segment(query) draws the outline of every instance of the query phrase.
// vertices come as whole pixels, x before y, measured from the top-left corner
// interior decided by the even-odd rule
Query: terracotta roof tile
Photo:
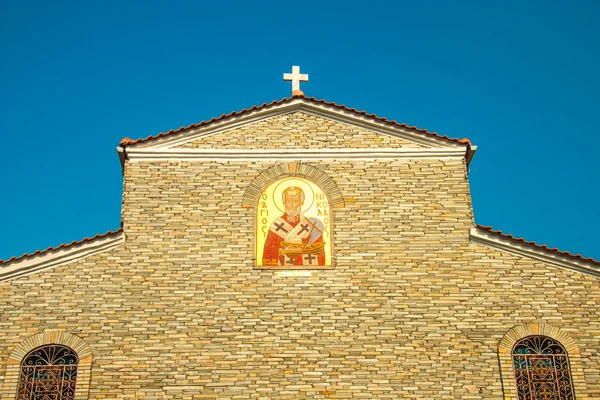
[[[522,238],[516,238],[510,234],[506,234],[499,230],[494,230],[491,226],[487,226],[477,225],[476,227],[487,231],[522,243],[533,247],[540,248],[557,253],[558,254],[570,257],[584,261],[596,263],[600,267],[600,262],[592,258],[585,258],[578,254],[573,254],[566,251],[562,251],[557,248],[550,248],[544,244],[540,245],[535,242],[531,241],[527,241]]]
[[[329,106],[335,107],[342,110],[351,112],[362,115],[387,124],[434,136],[440,138],[456,143],[467,144],[470,149],[471,143],[468,138],[459,139],[453,138],[413,126],[387,119],[373,114],[369,114],[364,111],[360,111],[354,108],[349,108],[344,105],[339,105],[333,102],[328,102],[324,100],[320,100],[313,97],[295,96],[296,97],[285,98],[249,108],[245,108],[238,112],[235,111],[228,114],[224,114],[219,117],[213,118],[209,120],[165,132],[134,140],[129,138],[122,139],[120,143],[122,147],[155,139],[178,133],[190,129],[201,127],[214,122],[220,121],[252,111],[262,109],[266,109],[270,107],[287,103],[300,98],[313,103],[323,104]]]
[[[36,255],[43,254],[48,252],[65,248],[80,244],[86,242],[94,240],[98,238],[109,236],[113,234],[120,233],[124,229],[120,228],[115,231],[108,231],[103,234],[96,234],[95,236],[87,238],[87,237],[78,241],[74,241],[70,243],[62,244],[56,247],[49,247],[44,250],[38,250],[32,253],[26,253],[18,257],[14,256],[7,260],[0,260],[0,265]]]

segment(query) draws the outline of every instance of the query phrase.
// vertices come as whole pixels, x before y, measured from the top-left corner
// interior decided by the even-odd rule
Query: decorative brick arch
[[[324,172],[313,166],[308,164],[291,162],[291,163],[274,165],[261,173],[253,180],[246,190],[243,199],[243,207],[251,208],[255,207],[262,192],[268,185],[276,180],[286,177],[296,177],[305,178],[312,181],[321,187],[328,196],[331,204],[334,208],[344,207],[344,200],[342,194],[334,180]]]
[[[89,345],[80,338],[72,334],[58,330],[47,330],[39,334],[30,337],[17,346],[11,353],[7,362],[4,385],[9,388],[8,398],[16,398],[21,364],[24,357],[32,350],[43,345],[50,344],[58,344],[70,347],[77,353],[79,359],[77,373],[77,381],[75,395],[75,400],[83,400],[88,398],[90,384],[91,372],[92,354]]]
[[[546,336],[556,340],[564,347],[567,352],[570,366],[572,381],[577,400],[586,400],[588,399],[585,379],[581,362],[581,357],[579,349],[573,339],[567,333],[556,327],[543,323],[530,323],[516,326],[506,333],[499,343],[499,358],[504,396],[505,400],[517,400],[518,396],[512,356],[513,346],[520,340],[526,337],[536,335]]]

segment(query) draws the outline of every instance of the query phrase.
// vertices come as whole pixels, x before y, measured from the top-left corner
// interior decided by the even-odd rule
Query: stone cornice
[[[175,149],[153,148],[129,148],[125,150],[127,159],[134,160],[310,160],[333,159],[385,159],[412,158],[416,159],[429,158],[464,158],[466,149],[460,147],[454,148],[448,148],[384,148],[362,149],[255,149],[251,150],[239,149]],[[123,149],[118,147],[118,151],[122,154]]]
[[[563,254],[554,250],[541,247],[531,243],[525,242],[494,232],[479,227],[475,227],[470,230],[470,240],[474,243],[481,244],[492,248],[532,259],[561,268],[579,272],[598,278],[600,278],[600,268],[596,262],[580,258],[575,256]]]
[[[262,106],[221,117],[176,131],[130,142],[126,148],[157,147],[170,148],[183,145],[189,142],[249,125],[271,118],[299,111],[311,115],[358,127],[369,131],[383,134],[431,147],[455,147],[470,148],[470,144],[430,132],[391,121],[331,103],[302,97],[297,97]]]
[[[119,246],[125,242],[125,236],[122,230],[70,245],[61,247],[47,251],[25,256],[14,260],[6,262],[0,265],[0,282],[6,281],[35,273],[80,260],[87,257],[106,251]]]

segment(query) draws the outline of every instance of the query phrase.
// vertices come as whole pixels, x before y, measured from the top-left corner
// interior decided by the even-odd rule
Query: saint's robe
[[[319,242],[323,242],[323,235],[324,225],[318,218],[307,218],[303,216],[294,222],[285,214],[273,221],[270,227],[265,243],[263,253],[263,266],[283,266],[287,265],[302,266],[325,266],[325,254],[323,249],[317,254],[302,254],[295,257],[291,257],[281,254],[280,251],[283,247],[281,242],[309,244]]]

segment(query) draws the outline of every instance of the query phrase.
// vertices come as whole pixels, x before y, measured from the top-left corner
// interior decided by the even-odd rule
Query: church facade
[[[0,262],[0,399],[513,399],[599,399],[600,391],[600,263],[475,225],[469,189],[468,167],[476,148],[467,140],[456,140],[297,93],[292,97],[144,139],[124,139],[118,149],[124,172],[122,227],[116,231]]]

